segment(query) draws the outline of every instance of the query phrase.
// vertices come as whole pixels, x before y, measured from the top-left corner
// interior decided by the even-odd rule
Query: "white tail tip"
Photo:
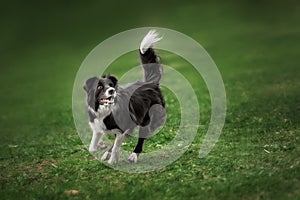
[[[140,46],[140,51],[143,55],[149,48],[153,47],[154,43],[155,43],[161,40],[162,38],[163,37],[159,37],[158,32],[157,34],[156,30],[150,30],[147,34],[143,39]]]

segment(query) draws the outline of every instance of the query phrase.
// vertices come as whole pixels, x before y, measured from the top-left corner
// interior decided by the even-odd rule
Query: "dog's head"
[[[111,75],[107,75],[100,78],[94,77],[87,80],[84,86],[84,90],[87,92],[89,100],[88,98],[88,103],[93,105],[93,106],[96,112],[98,110],[99,106],[109,106],[114,104],[117,90],[118,82],[117,78]]]

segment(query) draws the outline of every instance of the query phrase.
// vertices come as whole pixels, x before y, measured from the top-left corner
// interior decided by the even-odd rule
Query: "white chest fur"
[[[90,126],[93,131],[93,133],[100,133],[104,134],[105,133],[114,135],[120,133],[120,130],[116,129],[110,130],[109,131],[103,121],[111,112],[112,109],[111,106],[101,106],[100,104],[100,106],[97,112],[96,112],[90,107],[87,108],[90,110],[94,115],[95,113],[96,119],[95,117],[94,122],[90,122]]]

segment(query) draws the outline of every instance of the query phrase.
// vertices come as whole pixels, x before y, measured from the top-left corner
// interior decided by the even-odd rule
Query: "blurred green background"
[[[0,119],[0,167],[1,199],[64,199],[68,198],[89,199],[101,198],[108,199],[154,199],[198,199],[202,198],[221,199],[295,199],[300,198],[299,144],[300,108],[300,70],[299,66],[300,38],[300,3],[295,0],[279,1],[264,0],[194,1],[12,1],[1,1],[0,12],[0,86],[1,90],[0,105],[1,114]],[[204,159],[197,158],[201,140],[200,134],[184,156],[164,170],[145,174],[133,175],[114,171],[97,161],[84,148],[76,132],[73,122],[71,105],[72,88],[76,73],[85,56],[100,42],[113,35],[129,29],[150,26],[165,27],[184,33],[199,42],[211,56],[220,70],[226,87],[228,107],[226,122],[222,136],[212,152]],[[205,114],[204,119],[209,119],[209,106],[204,103],[203,108]],[[205,126],[198,133],[205,133]]]

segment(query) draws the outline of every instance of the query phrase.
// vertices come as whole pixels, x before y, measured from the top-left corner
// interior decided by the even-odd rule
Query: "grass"
[[[157,3],[149,7],[136,3],[140,8],[132,8],[125,2],[112,3],[80,2],[18,2],[2,3],[0,15],[1,26],[0,41],[1,56],[0,79],[1,91],[0,106],[1,110],[0,131],[0,167],[1,199],[152,199],[300,199],[299,140],[300,136],[299,51],[299,2],[291,0],[286,1],[229,1],[225,3],[215,1],[203,2]],[[201,79],[191,79],[191,83],[197,92],[201,111],[201,125],[193,143],[182,157],[164,169],[143,174],[129,174],[113,170],[97,161],[85,148],[77,133],[73,122],[71,104],[72,88],[76,72],[86,55],[99,43],[108,37],[121,31],[140,26],[158,26],[170,28],[180,31],[192,37],[204,46],[216,63],[223,77],[226,89],[228,109],[225,126],[217,144],[207,157],[199,159],[198,152],[210,118],[210,102],[208,93]],[[161,137],[154,138],[147,144],[148,152],[156,148],[150,144],[160,143],[166,144],[172,136],[172,130]],[[172,107],[172,94],[168,95],[170,129],[177,124],[176,107]],[[185,63],[181,59],[169,57],[164,63]],[[124,64],[125,70],[127,61],[120,59],[117,63]],[[192,72],[183,70],[188,78]]]

